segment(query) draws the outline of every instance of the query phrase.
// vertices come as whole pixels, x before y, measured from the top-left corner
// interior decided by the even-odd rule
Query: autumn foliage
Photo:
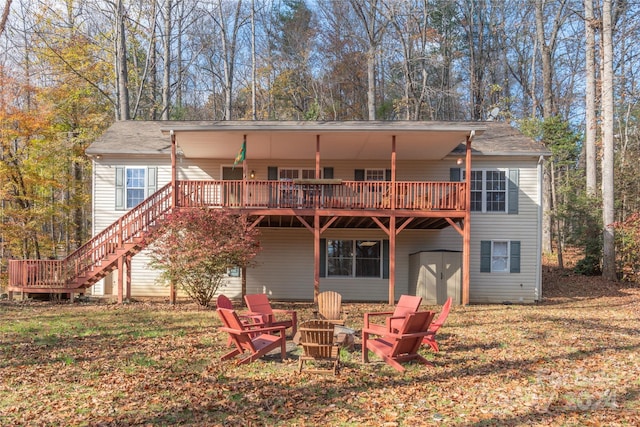
[[[621,271],[625,279],[637,281],[640,277],[640,212],[636,212],[630,216],[624,221],[614,223],[618,264],[618,271]]]
[[[164,284],[173,283],[199,304],[203,306],[208,305],[217,290],[221,286],[229,268],[250,266],[259,249],[257,229],[248,227],[246,217],[225,211],[213,209],[190,209],[188,210],[179,210],[171,214],[156,228],[150,233],[149,238],[152,242],[150,266],[161,271],[160,279]]]

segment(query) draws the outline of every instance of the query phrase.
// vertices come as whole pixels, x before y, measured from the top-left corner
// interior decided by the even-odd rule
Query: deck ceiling
[[[164,134],[174,131],[178,151],[187,158],[204,158],[231,159],[235,158],[246,136],[247,146],[246,159],[315,159],[317,137],[320,142],[320,157],[325,160],[340,159],[367,160],[387,160],[391,158],[393,136],[396,138],[396,156],[398,160],[439,160],[446,156],[472,133],[479,136],[484,130],[484,126],[471,122],[277,122],[220,122],[214,125],[204,126],[181,126],[162,129]]]

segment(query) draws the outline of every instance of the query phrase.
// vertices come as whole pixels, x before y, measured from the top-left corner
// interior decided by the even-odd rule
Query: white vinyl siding
[[[538,196],[537,158],[514,160],[506,156],[489,158],[474,156],[473,169],[490,169],[499,163],[501,169],[519,169],[518,215],[471,212],[470,303],[533,302],[539,298],[536,292],[539,268],[536,255],[540,250],[538,239]],[[247,270],[247,293],[264,292],[274,299],[313,301],[314,261],[313,234],[306,229],[282,229],[268,228],[261,230],[261,251],[257,258],[258,265]],[[157,188],[164,186],[172,179],[169,156],[143,161],[139,158],[113,157],[105,156],[94,164],[94,235],[115,221],[124,213],[114,208],[115,165],[157,167]],[[409,255],[418,251],[439,250],[462,250],[462,237],[451,226],[442,230],[404,230],[397,235],[395,299],[409,291]],[[386,302],[388,298],[388,278],[352,278],[320,277],[320,290],[333,290],[341,293],[344,301],[375,301]],[[521,241],[521,260],[520,273],[480,273],[480,244],[482,240]],[[401,181],[427,180],[432,181],[449,181],[451,167],[457,167],[455,158],[432,162],[398,161],[396,180]],[[153,296],[168,297],[168,288],[155,284],[157,272],[148,267],[147,251],[134,256],[132,263],[132,292],[135,297]],[[180,159],[178,163],[178,179],[220,179],[223,166],[231,166],[234,160]],[[389,169],[389,161],[323,160],[320,168],[333,167],[333,178],[353,181],[355,169]],[[256,171],[256,180],[267,180],[267,167],[315,169],[314,160],[253,160],[248,157],[248,169]],[[389,237],[379,229],[366,230],[336,229],[331,227],[321,234],[323,239],[370,239],[385,240]],[[219,291],[232,298],[241,298],[241,278],[228,278],[228,284]],[[99,295],[101,285],[96,287]]]

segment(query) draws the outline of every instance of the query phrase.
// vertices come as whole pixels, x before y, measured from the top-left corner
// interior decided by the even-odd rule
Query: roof
[[[174,132],[179,150],[187,157],[234,158],[243,140],[247,141],[247,158],[314,158],[317,139],[321,144],[321,154],[323,158],[374,159],[389,159],[392,136],[397,140],[397,159],[437,159],[464,152],[466,137],[473,133],[472,148],[475,155],[550,155],[543,145],[525,136],[516,129],[503,122],[369,121],[327,122],[251,121],[117,121],[85,151],[89,155],[130,155],[163,156],[170,155],[171,147],[170,132]]]

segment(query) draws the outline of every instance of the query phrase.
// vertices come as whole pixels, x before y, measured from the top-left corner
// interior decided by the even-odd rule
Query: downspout
[[[465,177],[465,209],[463,235],[463,274],[462,305],[469,305],[470,281],[470,263],[471,259],[470,254],[470,244],[471,226],[470,222],[471,214],[470,206],[471,194],[471,170],[472,166],[471,161],[471,144],[476,132],[472,130],[467,138],[466,145],[466,151],[465,166],[466,170]]]
[[[171,144],[171,187],[172,191],[171,196],[171,206],[173,211],[177,206],[177,191],[176,186],[177,182],[176,161],[177,154],[175,133],[174,130],[170,130]],[[175,304],[177,299],[177,287],[175,281],[171,279],[170,285],[169,294],[169,301],[171,305]]]
[[[171,175],[172,197],[172,208],[175,208],[177,205],[177,193],[176,186],[177,182],[176,161],[176,140],[174,130],[170,130],[171,144]]]
[[[536,271],[536,276],[535,301],[542,301],[542,221],[544,209],[543,204],[543,189],[544,175],[543,171],[544,163],[544,157],[542,154],[539,158],[537,166],[538,182],[538,218],[537,222],[536,245],[537,250],[536,253],[536,262],[537,266]]]

